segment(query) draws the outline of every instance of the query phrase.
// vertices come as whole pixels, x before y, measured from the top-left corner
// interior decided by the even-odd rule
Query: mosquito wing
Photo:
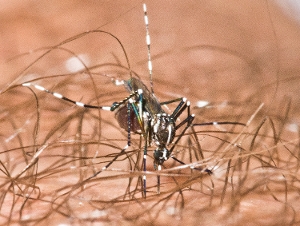
[[[131,78],[125,82],[125,86],[126,88],[130,93],[139,90],[137,89],[142,89],[143,91],[143,101],[145,101],[144,105],[147,112],[151,114],[152,115],[164,113],[164,112],[160,104],[160,103],[153,93],[152,94],[146,86],[146,85],[142,83],[139,79],[133,78]]]

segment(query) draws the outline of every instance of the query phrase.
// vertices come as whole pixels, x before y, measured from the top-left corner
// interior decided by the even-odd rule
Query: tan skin
[[[162,178],[161,195],[156,194],[156,178],[152,158],[153,148],[149,148],[147,163],[148,176],[147,199],[141,198],[140,185],[136,178],[143,175],[140,165],[134,169],[137,153],[142,153],[138,135],[132,135],[132,146],[105,171],[94,178],[87,179],[97,172],[120,152],[127,142],[127,133],[119,128],[113,113],[94,110],[85,111],[77,107],[35,90],[37,97],[26,87],[21,87],[20,83],[40,78],[35,82],[76,100],[89,102],[98,94],[100,104],[108,105],[129,95],[123,87],[115,87],[110,81],[110,77],[128,79],[129,72],[119,67],[108,67],[107,63],[118,63],[128,67],[121,48],[114,39],[104,34],[95,32],[73,41],[48,54],[22,74],[23,69],[43,52],[34,52],[8,60],[22,53],[42,47],[54,46],[77,34],[98,28],[118,37],[126,50],[132,70],[138,74],[143,82],[149,87],[142,2],[118,3],[96,3],[92,4],[70,1],[33,4],[26,1],[17,5],[7,5],[1,13],[1,70],[3,75],[1,81],[1,105],[6,109],[2,112],[1,169],[1,194],[7,194],[1,204],[0,225],[11,223],[63,223],[67,224],[98,223],[147,224],[227,225],[286,225],[299,222],[297,199],[299,195],[298,160],[298,135],[291,123],[298,122],[299,84],[298,74],[299,60],[299,26],[269,1],[244,1],[238,4],[234,1],[215,1],[190,1],[182,3],[168,3],[157,1],[147,1],[153,65],[153,88],[159,100],[164,101],[180,97],[187,97],[193,108],[199,100],[209,100],[211,108],[191,109],[196,116],[195,123],[218,121],[249,122],[246,127],[228,125],[223,127],[205,126],[188,130],[192,145],[188,144],[188,139],[183,139],[176,150],[186,153],[193,148],[203,151],[204,163],[199,157],[198,168],[211,167],[213,175],[194,170],[177,170],[181,164],[171,159],[165,162]],[[91,65],[104,63],[107,67],[83,75],[52,77],[67,72],[63,63],[71,56],[62,47],[72,51],[77,56],[82,53],[89,55]],[[188,163],[197,161],[195,157],[189,158],[190,154],[180,155],[176,158]],[[128,191],[129,178],[134,178]],[[97,87],[92,86],[91,73]],[[224,101],[228,103],[224,108],[220,107]],[[168,107],[173,110],[176,103]]]

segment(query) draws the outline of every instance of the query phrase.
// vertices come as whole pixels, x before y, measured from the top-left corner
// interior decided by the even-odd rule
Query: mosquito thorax
[[[173,140],[175,136],[175,123],[173,118],[169,115],[165,113],[161,113],[163,114],[157,114],[152,118],[151,123],[152,129],[153,127],[152,139],[158,147],[163,147],[170,144]]]
[[[154,151],[154,168],[157,170],[165,161],[169,159],[171,152],[165,147],[168,145],[172,142],[175,136],[175,123],[173,118],[169,115],[165,113],[161,113],[163,114],[155,114],[153,118],[151,120],[151,127],[153,128],[152,135],[152,140],[155,144],[157,147]]]

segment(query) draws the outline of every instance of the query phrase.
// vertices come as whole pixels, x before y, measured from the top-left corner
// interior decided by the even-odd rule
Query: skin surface
[[[5,3],[1,10],[0,56],[1,86],[1,178],[0,225],[19,224],[103,225],[122,224],[149,225],[153,224],[192,225],[290,225],[300,222],[298,199],[299,195],[299,94],[299,25],[271,1],[226,1],[215,0],[175,2],[147,1],[153,68],[153,90],[160,101],[166,101],[182,97],[187,97],[196,116],[195,123],[218,121],[241,122],[248,125],[195,126],[189,129],[176,148],[176,158],[186,163],[196,163],[198,168],[209,168],[213,175],[190,169],[171,159],[165,162],[161,177],[161,194],[157,195],[156,173],[153,168],[153,147],[149,147],[147,163],[147,199],[141,197],[140,178],[143,174],[141,165],[143,148],[138,134],[131,134],[132,145],[124,153],[120,154],[127,141],[127,133],[120,128],[112,112],[83,109],[58,99],[49,94],[21,86],[25,81],[38,84],[75,100],[96,105],[110,105],[125,98],[128,94],[124,87],[114,85],[110,79],[128,79],[130,75],[124,52],[115,38],[98,30],[109,32],[119,39],[126,51],[131,69],[150,88],[147,66],[147,53],[142,5],[139,1],[122,2],[116,1],[107,2],[57,1],[23,1],[19,3]],[[65,64],[72,56],[85,62],[88,69],[83,73],[71,74]],[[118,159],[108,169],[95,177],[89,178],[118,155]],[[196,107],[199,100],[209,102],[206,107]],[[171,112],[176,107],[174,103],[168,106]],[[93,30],[88,35],[77,34]]]

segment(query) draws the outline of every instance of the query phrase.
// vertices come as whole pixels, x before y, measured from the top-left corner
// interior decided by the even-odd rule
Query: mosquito
[[[150,46],[150,37],[148,25],[149,25],[146,4],[143,4],[144,18],[146,30],[146,39],[148,59],[148,69],[150,81],[150,91],[142,81],[132,76],[130,67],[129,65],[130,79],[127,80],[115,81],[118,85],[123,84],[130,94],[125,98],[119,102],[115,102],[110,106],[101,106],[91,105],[76,101],[68,98],[59,93],[51,91],[39,85],[28,82],[21,85],[29,88],[31,86],[38,90],[51,94],[55,97],[72,103],[80,107],[94,109],[98,109],[115,112],[116,118],[121,128],[127,130],[128,137],[126,146],[121,150],[120,154],[116,156],[106,165],[103,168],[88,179],[95,177],[100,173],[105,170],[122,154],[131,146],[131,133],[140,133],[144,140],[143,153],[143,169],[144,173],[143,177],[142,190],[143,197],[146,197],[147,188],[146,183],[146,163],[148,147],[155,146],[153,154],[154,163],[154,169],[160,171],[165,161],[172,158],[181,164],[186,164],[172,155],[174,149],[189,127],[191,127],[195,118],[195,114],[191,114],[190,103],[185,97],[172,100],[165,102],[159,102],[155,95],[153,90],[152,71],[152,64]],[[178,105],[172,113],[168,114],[163,110],[162,105],[173,103],[178,102]],[[178,124],[177,119],[181,116],[183,112],[186,112],[187,117]],[[160,176],[157,174],[157,193],[160,194]],[[196,168],[192,168],[209,174],[212,173],[209,169]],[[183,128],[177,137],[176,132],[179,128]],[[204,123],[206,125],[215,123]],[[115,36],[111,35],[118,40]]]

